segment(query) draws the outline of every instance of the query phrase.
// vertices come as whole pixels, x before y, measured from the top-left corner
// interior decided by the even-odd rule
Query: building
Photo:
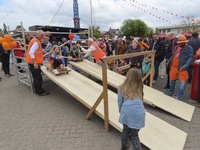
[[[165,33],[166,35],[168,32],[172,32],[176,35],[181,34],[184,32],[191,32],[191,27],[193,26],[189,26],[189,27],[185,25],[179,25],[179,27],[177,26],[169,26],[161,27],[157,27],[160,33],[161,34]],[[195,25],[196,29],[196,30],[200,29],[200,24],[199,23]],[[190,28],[189,29],[189,30],[186,29]]]
[[[106,38],[110,39],[114,38],[115,34],[114,36],[111,32],[110,34],[110,31],[104,31],[102,32],[101,33],[101,37],[103,38],[105,38],[108,39]]]
[[[115,35],[118,35],[118,37],[121,33],[122,32],[118,29],[111,29],[111,26],[109,30],[109,31]]]
[[[51,34],[50,38],[50,42],[53,38],[54,37],[56,37],[58,41],[62,41],[60,40],[64,37],[68,39],[69,39],[68,36],[68,34],[59,34],[62,32],[66,32],[70,33],[68,32],[75,33],[79,33],[83,31],[88,31],[88,28],[81,28],[65,27],[55,26],[39,25],[33,25],[35,26],[30,26],[29,29],[29,31],[43,30],[44,32],[48,31],[53,32],[61,32],[57,34]],[[31,34],[31,33],[29,34],[33,37],[35,34],[36,33]],[[88,34],[86,34],[84,35],[88,37]]]

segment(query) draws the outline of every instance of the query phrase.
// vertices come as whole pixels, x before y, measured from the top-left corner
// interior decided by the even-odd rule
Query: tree
[[[3,32],[4,36],[6,34],[8,34],[7,27],[6,29],[6,25],[7,24],[3,23]]]
[[[196,16],[192,15],[188,15],[184,18],[186,19],[181,20],[180,23],[181,24],[182,24],[184,32],[185,31],[187,31],[187,29],[191,27],[193,23],[194,22],[190,19],[192,19]],[[194,25],[195,26],[196,26],[195,22]]]
[[[147,32],[145,36],[148,37],[152,37],[153,35],[153,28],[148,27],[148,28]]]
[[[100,27],[98,25],[95,29],[94,25],[92,26],[93,32],[93,36],[97,36],[95,37],[100,38],[101,36]],[[89,26],[89,30],[90,36],[91,38],[91,26]]]
[[[17,38],[18,37],[22,38],[22,34],[15,36],[12,38]],[[21,25],[17,25],[15,29],[20,29],[21,27]],[[13,32],[13,34],[18,34],[18,32]],[[24,30],[25,32],[25,29]]]
[[[193,31],[196,30],[196,24],[194,23],[193,22],[191,30]]]
[[[133,19],[129,19],[125,20],[122,24],[121,29],[122,34],[126,36],[146,36],[147,32],[148,32],[148,28],[146,24],[144,22],[139,19],[131,20]]]
[[[160,34],[160,32],[156,26],[155,30],[155,34],[156,33]]]

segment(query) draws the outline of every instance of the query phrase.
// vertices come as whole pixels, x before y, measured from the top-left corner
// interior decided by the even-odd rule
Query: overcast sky
[[[122,22],[126,19],[133,19],[138,18],[145,22],[149,27],[153,27],[170,26],[169,22],[172,24],[179,24],[182,19],[181,16],[194,15],[196,19],[200,19],[200,0],[136,0],[124,0],[92,0],[93,16],[93,25],[95,17],[97,27],[100,26],[101,31],[108,31],[110,27],[113,28],[121,28]],[[3,28],[3,23],[6,23],[12,31],[22,20],[26,30],[28,30],[28,27],[34,25],[48,25],[52,19],[56,12],[60,6],[63,0],[0,0],[0,21],[0,28]],[[55,18],[51,24],[51,25],[73,27],[73,0],[65,0],[63,5]],[[81,27],[87,28],[91,24],[90,17],[90,0],[78,0],[79,6],[79,16],[81,19]],[[6,15],[18,8],[18,10],[8,16]],[[145,4],[152,7],[141,6],[141,4]],[[154,14],[155,16],[145,13],[147,12]],[[163,12],[162,10],[168,11],[170,13]],[[161,19],[156,18],[156,16],[161,17]],[[163,21],[163,18],[168,21]],[[159,10],[155,10],[156,7]],[[171,15],[172,12],[175,15]],[[176,13],[179,16],[175,16]],[[4,19],[1,18],[6,16]],[[154,7],[154,9],[151,8]]]

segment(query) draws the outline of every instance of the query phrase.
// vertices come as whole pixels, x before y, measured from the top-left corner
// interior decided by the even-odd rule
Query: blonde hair
[[[59,52],[59,56],[63,56],[62,55],[61,51],[58,45],[54,45],[51,50],[49,54],[49,62],[51,59],[51,54],[55,55],[56,56],[55,50],[57,47],[60,51]]]
[[[133,40],[132,43],[134,43],[138,44],[138,41],[137,40]]]
[[[125,100],[129,98],[133,100],[137,98],[141,98],[143,102],[143,88],[142,75],[140,71],[137,69],[133,68],[128,71],[126,80],[124,82],[121,86],[119,90],[119,91],[123,96],[124,98],[125,96]]]

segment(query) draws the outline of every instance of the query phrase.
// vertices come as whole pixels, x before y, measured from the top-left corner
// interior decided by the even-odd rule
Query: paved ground
[[[121,146],[120,133],[111,126],[108,134],[104,129],[104,121],[95,114],[94,113],[89,121],[83,119],[88,112],[88,109],[70,95],[44,76],[44,82],[43,87],[51,94],[45,97],[40,97],[30,92],[30,88],[23,84],[19,85],[15,77],[7,78],[4,76],[3,71],[0,71],[0,77],[4,77],[0,82],[0,150],[119,150]],[[200,109],[196,107],[192,121],[189,123],[170,114],[160,109],[145,105],[147,111],[171,124],[176,127],[188,133],[188,137],[185,146],[184,150],[200,150]],[[185,102],[194,105],[194,103],[189,101],[190,91],[191,85],[187,85],[184,97]],[[154,87],[159,90],[165,85],[166,81],[167,80],[159,78]],[[11,64],[11,73],[14,73],[14,68]],[[143,146],[142,150],[147,150],[147,148]]]

